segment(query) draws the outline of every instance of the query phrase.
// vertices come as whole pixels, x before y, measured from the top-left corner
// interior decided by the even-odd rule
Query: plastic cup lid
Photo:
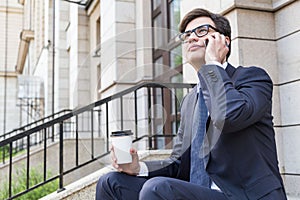
[[[125,136],[132,135],[134,134],[130,131],[132,130],[119,130],[121,131],[116,131],[112,132],[111,136],[113,137],[120,136]]]

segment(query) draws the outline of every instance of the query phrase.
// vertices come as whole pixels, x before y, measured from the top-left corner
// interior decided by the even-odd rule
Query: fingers
[[[117,171],[122,172],[123,170],[123,168],[117,163],[117,159],[116,158],[112,158],[112,165]]]
[[[209,41],[210,42],[216,45],[217,44],[221,46],[219,47],[228,47],[227,43],[226,42],[226,36],[222,34],[218,33],[220,32],[217,32],[213,33],[207,36],[209,37],[207,37]]]
[[[137,150],[133,148],[132,149],[131,147],[130,152],[132,156],[132,161],[133,163],[139,161],[138,154],[137,155]]]
[[[113,145],[110,150],[110,154],[111,156],[112,162],[116,162],[117,160],[115,155]]]
[[[123,164],[119,164],[117,163],[117,159],[115,155],[113,145],[111,148],[111,161],[112,165],[117,171],[122,172],[133,175],[138,174],[139,170],[139,160],[138,156],[137,151],[135,148],[131,148],[130,151],[130,153],[132,157],[132,162],[130,163]]]
[[[226,44],[226,38],[224,35],[217,32],[216,32],[207,36],[207,38],[209,41],[207,46],[206,51],[205,59],[206,63],[215,62],[215,61],[221,63],[225,62],[226,60],[226,56],[229,50],[228,46]]]
[[[121,172],[130,173],[130,164],[119,164],[117,163],[117,159],[114,152],[114,148],[112,145],[111,150],[111,154],[110,152],[111,158],[111,163],[114,168],[118,171]],[[130,153],[132,156],[134,162],[134,159],[136,163],[136,160],[138,160],[137,150],[133,148],[130,149]]]
[[[123,171],[122,170],[118,164],[117,163],[117,159],[114,152],[114,148],[112,145],[110,149],[111,151],[110,150],[111,159],[111,163],[114,168],[119,171]]]
[[[130,151],[131,155],[136,154],[137,154],[137,150],[134,148],[130,148]]]

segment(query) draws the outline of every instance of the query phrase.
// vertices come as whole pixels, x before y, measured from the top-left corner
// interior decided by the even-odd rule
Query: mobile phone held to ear
[[[205,39],[205,46],[207,47],[209,40],[207,39]],[[229,45],[226,41],[225,44],[228,48],[229,46]]]
[[[205,39],[205,46],[207,46],[209,41],[208,39]]]
[[[229,48],[229,44],[226,42],[225,41],[225,45]]]

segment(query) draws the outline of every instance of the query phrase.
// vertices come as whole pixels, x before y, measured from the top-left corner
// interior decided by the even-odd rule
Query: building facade
[[[16,106],[18,102],[17,101],[17,86],[16,88],[18,74],[15,69],[16,61],[17,56],[18,52],[17,48],[19,40],[23,25],[23,10],[22,6],[18,4],[17,0],[13,1],[0,1],[0,18],[1,22],[0,39],[0,91],[0,106],[1,104],[0,113],[1,111],[0,119],[0,123],[1,133],[5,132],[19,126],[19,110]]]
[[[202,7],[224,15],[230,20],[232,28],[232,51],[229,62],[236,66],[261,66],[269,73],[274,83],[273,111],[280,168],[289,194],[300,196],[299,185],[300,162],[299,151],[300,137],[299,133],[300,125],[300,104],[298,100],[300,92],[300,62],[299,58],[300,26],[299,16],[300,2],[296,0],[205,0],[201,1],[181,0],[109,0],[105,1],[95,0],[81,1],[83,5],[61,0],[13,0],[0,2],[0,20],[6,23],[1,23],[0,54],[0,103],[0,122],[1,134],[22,125],[64,109],[73,109],[89,104],[142,82],[173,82],[196,83],[197,79],[193,70],[182,58],[180,41],[176,40],[178,24],[183,15],[195,7]],[[120,119],[116,118],[111,121],[113,128],[118,129],[113,124]],[[116,114],[118,110],[111,109],[110,111]],[[148,112],[143,107],[140,112]],[[171,126],[169,131],[174,133]]]

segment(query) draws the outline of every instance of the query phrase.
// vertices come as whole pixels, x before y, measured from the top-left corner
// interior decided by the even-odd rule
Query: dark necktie
[[[191,183],[195,183],[204,187],[210,187],[210,179],[205,169],[203,152],[201,151],[201,147],[203,143],[204,138],[206,131],[206,122],[208,117],[208,113],[207,108],[205,104],[201,88],[200,90],[197,102],[194,113],[193,122],[193,133],[191,145],[191,160],[190,181]]]

